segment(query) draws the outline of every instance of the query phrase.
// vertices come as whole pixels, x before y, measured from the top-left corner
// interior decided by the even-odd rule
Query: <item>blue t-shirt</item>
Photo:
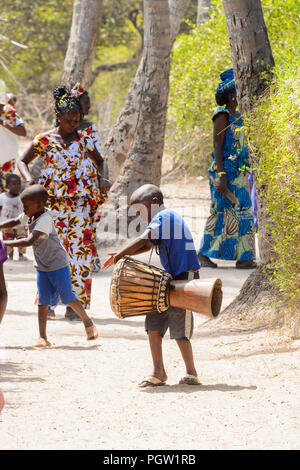
[[[187,225],[181,216],[172,210],[164,209],[155,215],[147,227],[152,230],[150,240],[153,244],[158,244],[160,259],[163,268],[175,278],[182,273],[187,271],[200,269],[200,266],[191,233]]]

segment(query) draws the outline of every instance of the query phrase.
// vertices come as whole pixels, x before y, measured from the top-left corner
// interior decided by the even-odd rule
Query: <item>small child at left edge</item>
[[[38,316],[40,337],[38,339],[34,347],[47,347],[52,345],[47,339],[46,330],[48,311],[49,305],[56,305],[59,296],[63,304],[69,305],[81,318],[85,327],[87,340],[95,340],[98,336],[98,332],[93,322],[89,317],[80,302],[72,291],[72,286],[68,255],[61,244],[57,234],[50,213],[44,208],[48,198],[48,194],[45,188],[37,184],[35,184],[24,190],[21,194],[21,200],[24,208],[24,212],[16,218],[0,223],[0,229],[5,228],[10,228],[21,223],[28,226],[29,234],[27,238],[19,240],[8,240],[3,242],[7,246],[24,247],[32,246],[35,260],[35,267],[37,271],[38,305]]]
[[[6,185],[7,189],[5,193],[0,194],[1,221],[6,221],[18,217],[23,211],[23,207],[20,196],[21,188],[21,178],[17,174],[11,173],[6,176]],[[27,232],[24,226],[20,222],[16,227],[2,230],[3,237],[3,241],[26,238],[27,236]],[[26,251],[26,247],[19,247],[18,251],[19,253],[19,261],[26,260],[25,255]],[[7,247],[7,253],[10,259],[13,259],[13,247]]]

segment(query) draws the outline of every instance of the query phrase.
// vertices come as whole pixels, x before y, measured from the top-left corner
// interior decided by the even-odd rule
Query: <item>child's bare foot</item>
[[[85,338],[89,341],[90,340],[94,340],[98,338],[98,336],[99,336],[95,325],[93,325],[85,328],[87,337]]]
[[[36,342],[34,346],[32,347],[38,348],[51,347],[51,344],[47,339],[39,337]]]

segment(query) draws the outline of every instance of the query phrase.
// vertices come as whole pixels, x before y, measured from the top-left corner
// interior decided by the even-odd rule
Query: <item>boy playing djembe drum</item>
[[[180,215],[173,211],[165,208],[163,204],[163,195],[159,188],[153,185],[148,184],[140,187],[131,195],[130,205],[137,209],[141,218],[147,221],[148,225],[146,230],[141,237],[137,238],[118,253],[109,253],[110,256],[103,265],[102,269],[106,269],[126,255],[137,255],[152,249],[154,245],[158,246],[161,263],[164,269],[172,275],[173,279],[179,280],[195,279],[200,277],[198,271],[200,267],[190,230]],[[193,331],[193,316],[191,311],[171,307],[164,313],[151,313],[146,316],[145,323],[145,328],[148,334],[153,363],[153,374],[142,381],[138,386],[142,388],[149,386],[158,386],[166,384],[167,376],[163,362],[162,349],[162,339],[169,327],[171,339],[176,340],[186,367],[186,375],[179,382],[190,385],[196,385],[200,384],[195,367],[190,339]]]

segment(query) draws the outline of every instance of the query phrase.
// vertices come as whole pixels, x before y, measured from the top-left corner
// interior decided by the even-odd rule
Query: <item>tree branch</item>
[[[110,64],[100,65],[95,68],[92,73],[91,84],[92,85],[99,74],[99,73],[103,72],[114,71],[120,69],[124,69],[136,64],[136,60],[130,60],[130,61],[113,64]]]
[[[130,11],[128,17],[131,22],[140,35],[142,40],[142,44],[143,44],[144,38],[144,29],[137,24],[137,17],[140,12],[139,9],[135,9],[135,10]]]

